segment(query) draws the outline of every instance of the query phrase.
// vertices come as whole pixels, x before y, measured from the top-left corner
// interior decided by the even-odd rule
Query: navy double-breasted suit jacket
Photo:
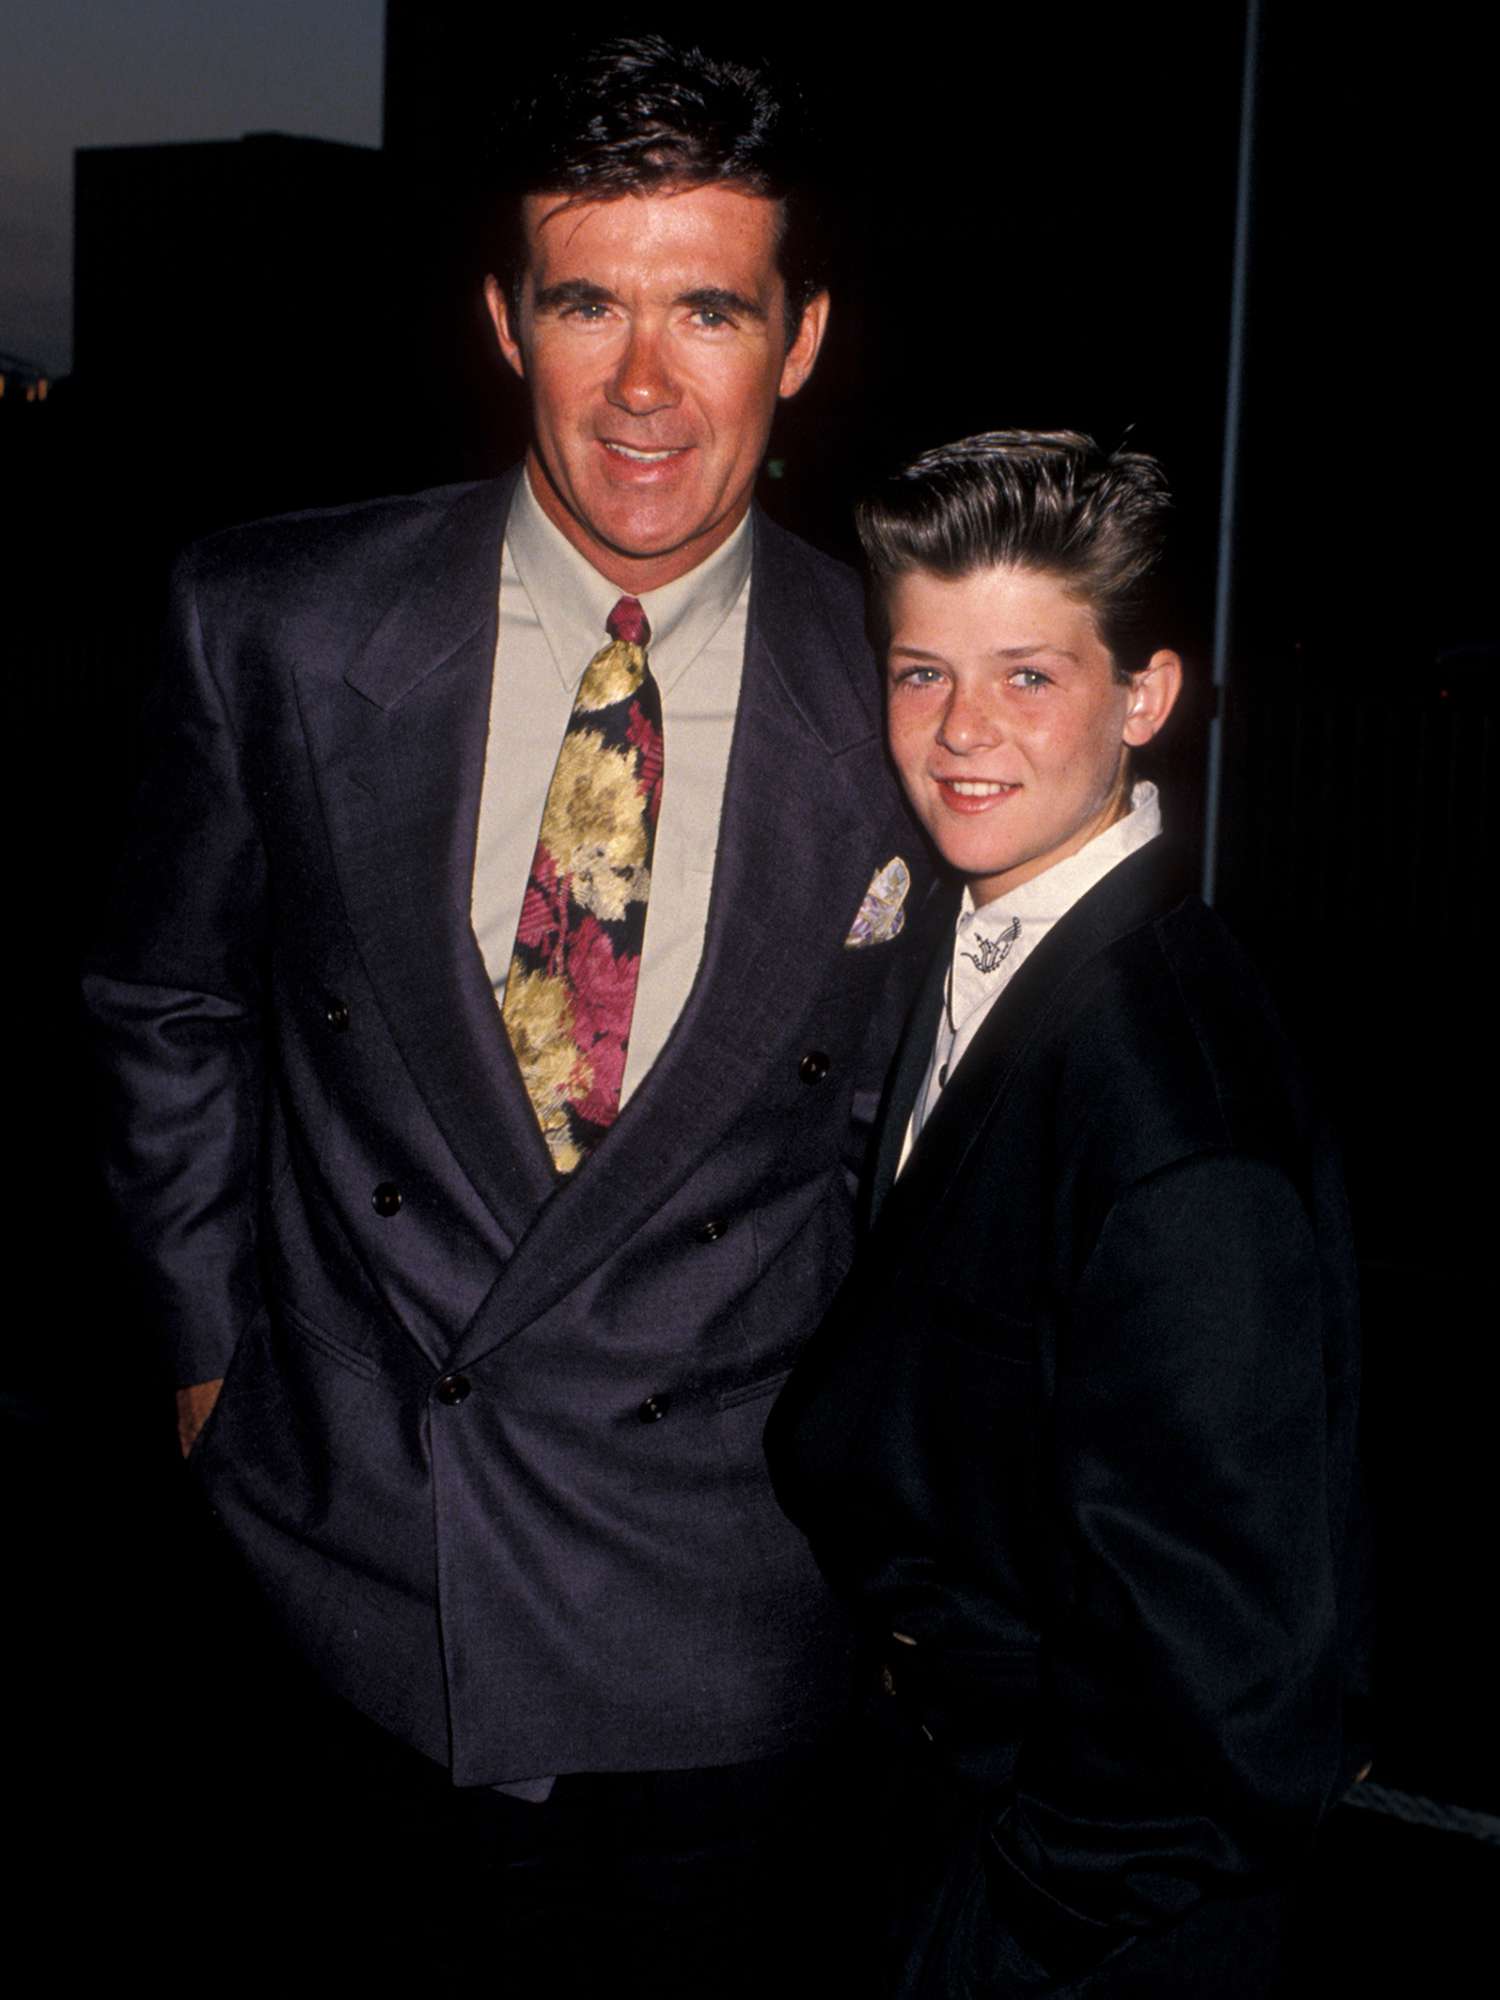
[[[701,971],[667,1045],[602,1146],[565,1186],[555,1182],[468,919],[496,628],[498,567],[510,479],[235,529],[191,551],[176,577],[170,666],[148,719],[149,771],[87,990],[105,1057],[108,1180],[153,1318],[174,1345],[178,1383],[226,1379],[193,1458],[209,1497],[297,1646],[334,1690],[471,1784],[566,1771],[710,1765],[769,1753],[809,1735],[843,1698],[848,1649],[843,1618],[771,1496],[760,1444],[770,1399],[850,1257],[852,1178],[919,955],[912,933],[860,950],[844,944],[872,874],[899,853],[923,896],[926,863],[882,758],[877,681],[853,576],[758,517],[746,652]]]
[[[1159,840],[1121,862],[1056,924],[998,998],[894,1180],[908,1115],[933,1045],[943,966],[937,964],[896,1068],[880,1143],[876,1225],[863,1255],[779,1400],[767,1434],[778,1491],[886,1654],[897,1693],[961,1809],[904,1885],[911,1895],[893,1944],[893,1990],[921,1996],[1082,1991],[1178,1992],[1164,1959],[1148,1958],[1195,1910],[1195,1951],[1209,1948],[1215,1912],[1283,1877],[1347,1772],[1339,1707],[1359,1573],[1349,1535],[1358,1367],[1352,1247],[1338,1160],[1259,979],[1215,915],[1179,890]]]

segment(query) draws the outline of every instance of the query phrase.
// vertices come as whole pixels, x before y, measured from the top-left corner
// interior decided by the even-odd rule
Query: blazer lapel
[[[390,609],[346,672],[339,698],[337,741],[320,746],[325,800],[351,926],[384,1015],[405,1062],[460,1166],[514,1245],[553,1191],[554,1178],[472,930],[469,908],[496,636],[500,549],[513,481],[507,479],[463,494],[413,554]]]
[[[805,1014],[843,942],[883,850],[871,861],[869,800],[889,788],[880,735],[878,691],[866,656],[846,651],[793,541],[758,517],[748,634],[703,954],[694,988],[664,1049],[608,1136],[538,1218],[496,1289],[494,1314],[481,1313],[454,1360],[466,1364],[537,1317],[626,1242],[730,1133],[743,1108],[786,1052],[789,1029]],[[890,852],[914,853],[911,823],[893,811]]]
[[[952,923],[945,927],[905,1027],[882,1104],[869,1197],[868,1225],[872,1227],[897,1177],[906,1131],[931,1058],[945,994],[952,944]]]
[[[1022,1056],[1071,981],[1105,948],[1172,905],[1179,897],[1179,862],[1160,837],[1123,860],[1059,920],[1030,955],[989,1012],[927,1122],[907,1166],[893,1186],[887,1181],[884,1206],[887,1236],[911,1210],[918,1212],[941,1204],[1003,1098]],[[916,1071],[908,1111],[931,1051],[937,1016],[931,1002],[934,989],[941,1005],[941,980],[926,987],[926,1042],[913,1032],[917,1045],[906,1062]],[[882,1134],[882,1161],[888,1156],[888,1134]]]

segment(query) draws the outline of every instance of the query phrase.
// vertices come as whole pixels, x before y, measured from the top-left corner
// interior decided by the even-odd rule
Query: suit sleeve
[[[1133,1935],[1168,1923],[1205,1892],[1250,1886],[1308,1838],[1337,1775],[1335,1604],[1319,1266],[1307,1213],[1288,1177],[1258,1160],[1222,1155],[1198,1158],[1159,1173],[1116,1200],[1078,1285],[1061,1340],[1051,1448],[1054,1524],[1043,1587],[1048,1604],[1036,1725],[1022,1746],[1014,1805],[995,1831],[988,1866],[993,1911],[1035,1959],[1059,1973],[1087,1966]]]
[[[103,1178],[144,1313],[166,1342],[179,1387],[224,1375],[240,1332],[260,1305],[254,1239],[256,1164],[261,1119],[266,861],[226,705],[208,658],[189,562],[175,576],[164,668],[144,714],[142,776],[83,982],[98,1070]]]

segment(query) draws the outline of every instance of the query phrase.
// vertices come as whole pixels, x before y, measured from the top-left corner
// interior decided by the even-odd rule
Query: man
[[[924,1996],[1266,1997],[1273,1987],[1286,1881],[1344,1779],[1339,1693],[1357,1575],[1346,1556],[1358,1377],[1352,1245],[1336,1156],[1258,978],[1211,912],[1177,886],[1153,785],[1131,783],[1130,762],[1171,714],[1182,666],[1157,629],[1149,581],[1161,554],[1167,488],[1155,461],[1068,433],[997,432],[931,451],[886,485],[860,516],[888,625],[888,736],[904,789],[967,893],[899,1056],[883,1121],[870,1244],[779,1401],[767,1435],[780,1493],[887,1653],[884,1723],[896,1772],[890,1964],[874,1991]]]
[[[518,476],[233,531],[188,554],[176,582],[173,656],[150,727],[154,761],[89,996],[111,1059],[110,1181],[157,1320],[174,1345],[183,1439],[215,1511],[295,1651],[377,1729],[349,1751],[351,1875],[435,1884],[426,1919],[445,1950],[511,1980],[731,1994],[775,1937],[792,1826],[807,1824],[817,1745],[846,1702],[849,1639],[804,1547],[774,1506],[760,1453],[765,1410],[850,1255],[852,1177],[916,959],[904,920],[926,886],[919,844],[881,759],[878,692],[853,579],[754,513],[751,493],[776,404],[812,373],[828,312],[799,194],[796,121],[762,74],[646,40],[608,44],[555,83],[523,128],[517,262],[486,286],[499,345],[529,393],[533,442]]]

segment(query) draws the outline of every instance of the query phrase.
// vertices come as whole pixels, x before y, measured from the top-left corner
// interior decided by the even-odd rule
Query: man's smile
[[[683,456],[693,448],[687,445],[652,448],[635,447],[609,439],[600,439],[604,449],[612,455],[632,462],[653,465]]]

